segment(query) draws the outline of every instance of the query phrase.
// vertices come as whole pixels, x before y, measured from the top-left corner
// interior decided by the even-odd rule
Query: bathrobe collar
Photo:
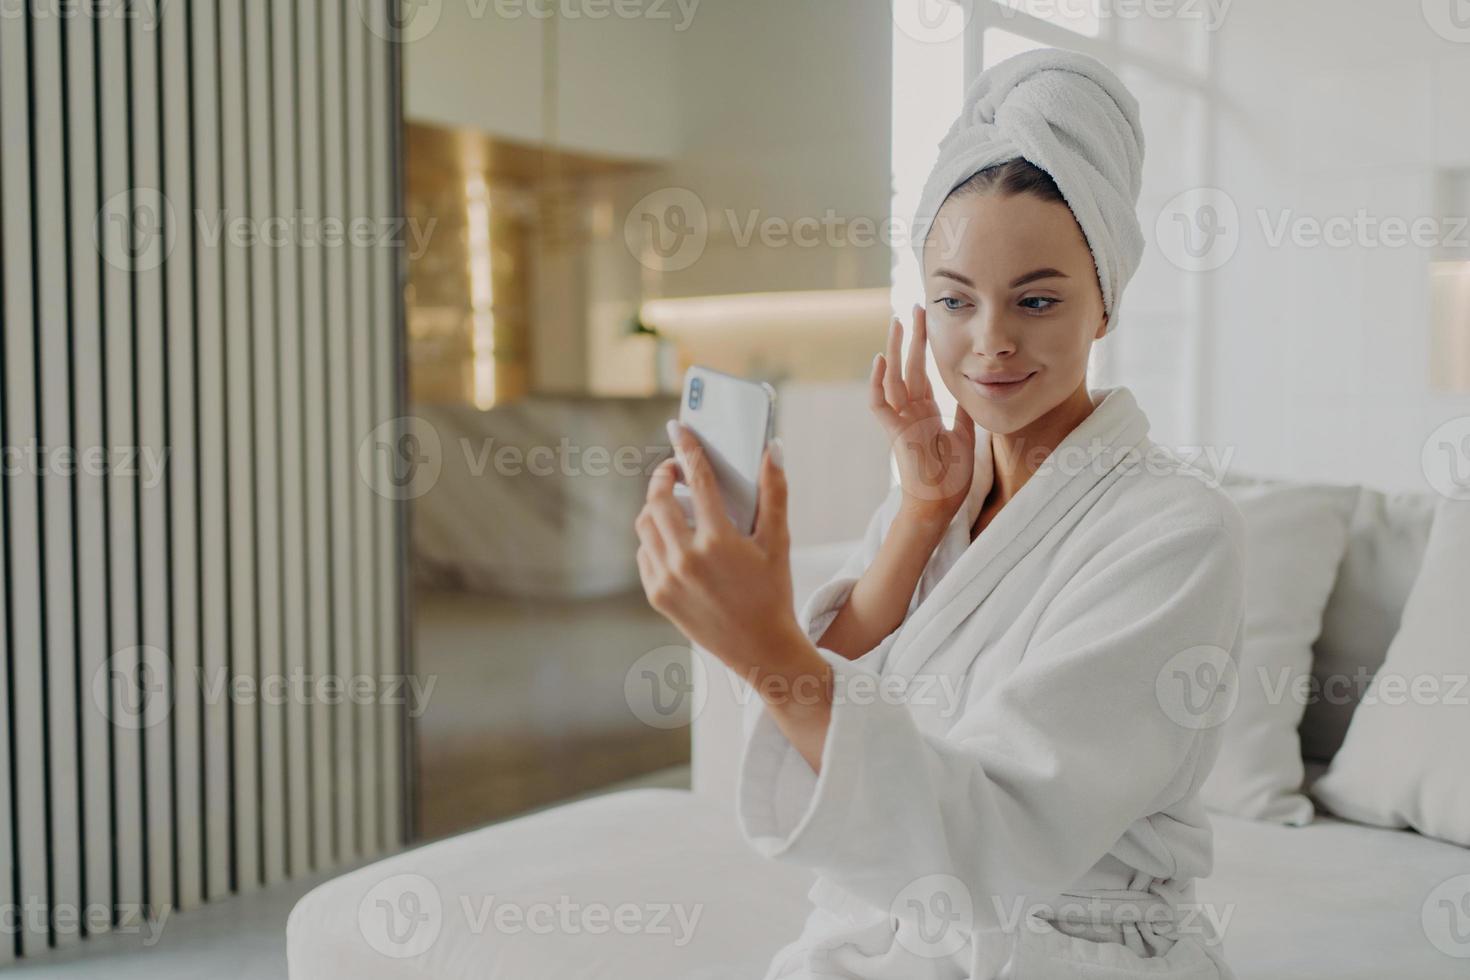
[[[901,628],[886,656],[882,672],[914,676],[946,638],[990,593],[1012,567],[1030,552],[1063,515],[1100,484],[1116,480],[1146,442],[1150,424],[1128,388],[1120,387],[1091,389],[1095,410],[1064,438],[1027,483],[1006,504],[972,543],[968,534],[984,503],[983,483],[976,479],[959,513],[953,518],[939,547],[954,551],[959,557]]]

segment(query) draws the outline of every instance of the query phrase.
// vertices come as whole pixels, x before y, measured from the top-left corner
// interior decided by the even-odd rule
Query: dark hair
[[[1066,203],[1064,196],[1049,173],[1021,157],[1015,158],[980,170],[955,187],[949,196],[995,193],[1005,196],[1031,194],[1043,200]]]

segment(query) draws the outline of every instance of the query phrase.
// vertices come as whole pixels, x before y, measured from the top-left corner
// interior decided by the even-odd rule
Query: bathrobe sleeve
[[[953,875],[969,893],[977,928],[997,928],[999,902],[1019,896],[1056,894],[1074,883],[1112,849],[1132,823],[1164,809],[1198,787],[1208,766],[1199,764],[1209,736],[1160,695],[1182,652],[1210,646],[1237,657],[1245,591],[1237,530],[1228,525],[1182,526],[1163,531],[1145,521],[1079,565],[1045,607],[1019,664],[1003,682],[970,702],[944,737],[921,733],[902,698],[869,696],[844,698],[840,692],[863,667],[822,649],[835,672],[833,707],[818,776],[785,738],[762,703],[740,763],[737,808],[743,834],[756,851],[813,870],[878,908],[889,908],[905,887],[928,875]]]

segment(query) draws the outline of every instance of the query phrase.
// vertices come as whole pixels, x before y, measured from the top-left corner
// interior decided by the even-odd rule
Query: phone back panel
[[[773,430],[774,392],[770,385],[751,381],[693,365],[685,376],[679,416],[681,422],[696,433],[712,462],[732,523],[744,533],[750,534],[754,527],[760,466],[763,450]]]

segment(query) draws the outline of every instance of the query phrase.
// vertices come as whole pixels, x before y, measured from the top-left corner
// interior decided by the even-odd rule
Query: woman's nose
[[[1006,357],[1016,352],[1016,340],[1008,333],[1001,318],[993,314],[979,314],[974,321],[973,338],[974,353],[987,357]]]

